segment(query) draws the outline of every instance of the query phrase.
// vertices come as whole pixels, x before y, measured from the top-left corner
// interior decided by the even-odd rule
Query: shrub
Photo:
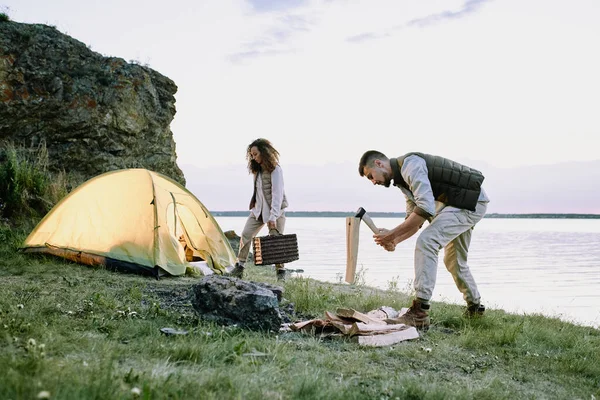
[[[5,13],[4,12],[0,12],[0,22],[6,22],[10,21],[10,20],[9,16]]]
[[[52,173],[48,171],[48,155],[46,147],[42,145],[33,151],[17,147],[11,144],[5,144],[0,149],[0,217],[13,222],[32,218],[39,219],[44,215],[61,199],[67,194],[67,180],[64,173]]]

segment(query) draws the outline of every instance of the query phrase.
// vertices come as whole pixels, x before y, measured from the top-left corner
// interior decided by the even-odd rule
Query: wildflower
[[[28,344],[27,342],[28,346],[36,347],[34,346],[36,346],[36,342],[35,339],[31,338],[28,340]]]
[[[45,349],[45,344],[41,344],[37,347],[42,351]]]
[[[141,393],[141,389],[137,388],[139,387],[135,387],[131,389],[131,393],[135,396],[139,396]]]
[[[23,304],[19,304],[18,303],[17,308],[22,309],[24,308],[24,305]]]
[[[49,399],[50,397],[50,392],[46,391],[42,391],[38,393],[37,398],[40,399]]]

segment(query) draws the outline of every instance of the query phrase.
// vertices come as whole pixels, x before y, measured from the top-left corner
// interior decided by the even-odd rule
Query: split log
[[[404,330],[409,328],[409,326],[404,324],[388,325],[381,325],[365,324],[360,322],[352,324],[351,328],[347,334],[351,336],[358,335],[370,335],[385,334],[399,331]]]
[[[364,314],[353,309],[339,308],[336,310],[336,314],[340,317],[346,318],[350,318],[363,323],[370,324],[385,325],[386,323],[385,321],[369,317],[368,315]]]
[[[345,281],[348,283],[353,284],[355,280],[359,241],[359,231],[361,219],[354,217],[346,217],[346,236],[347,258]]]
[[[329,321],[320,319],[312,319],[314,320],[303,321],[294,323],[290,325],[290,329],[294,331],[314,332],[323,334],[332,333],[337,333],[338,329]]]
[[[415,327],[410,327],[406,329],[401,331],[386,334],[366,336],[354,336],[357,338],[359,345],[378,347],[389,346],[406,340],[415,339],[419,337],[419,333]]]
[[[402,309],[399,313],[397,310],[387,306],[383,306],[379,308],[368,312],[367,315],[373,318],[384,320],[390,318],[395,318],[402,314]]]
[[[317,320],[315,319],[311,320],[309,320],[296,322],[290,325],[289,324],[290,329],[294,331],[298,331],[301,330],[307,326],[312,326],[312,324]]]

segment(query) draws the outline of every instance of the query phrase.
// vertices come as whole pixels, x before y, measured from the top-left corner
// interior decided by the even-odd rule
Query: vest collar
[[[390,158],[389,160],[392,171],[393,179],[394,182],[393,185],[399,187],[401,186],[405,188],[408,188],[408,186],[404,180],[401,175],[400,168],[400,160],[396,158]],[[402,162],[404,159],[404,157],[402,157]]]

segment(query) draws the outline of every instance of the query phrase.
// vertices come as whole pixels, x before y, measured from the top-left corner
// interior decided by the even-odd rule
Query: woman
[[[240,239],[240,246],[235,267],[230,274],[235,277],[243,278],[244,270],[244,265],[248,255],[253,238],[257,235],[266,222],[270,234],[283,234],[286,220],[284,210],[288,205],[284,190],[283,172],[279,164],[279,153],[267,139],[260,138],[253,141],[247,148],[246,158],[248,162],[248,171],[254,175],[254,192],[249,207],[251,212],[247,220]],[[281,281],[285,280],[285,270],[283,264],[276,264],[276,271],[277,279]]]

